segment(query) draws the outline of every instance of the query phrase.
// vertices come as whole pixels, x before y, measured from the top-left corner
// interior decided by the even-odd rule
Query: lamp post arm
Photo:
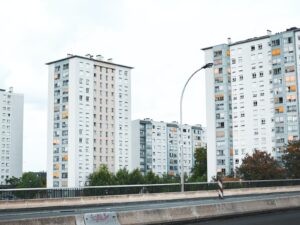
[[[214,65],[211,63],[207,63],[202,67],[198,69],[189,77],[184,86],[181,94],[180,103],[180,141],[181,163],[181,192],[184,192],[184,163],[183,150],[183,136],[182,119],[182,106],[183,98],[186,87],[189,82],[193,77],[196,73],[197,74],[200,70],[212,67]]]

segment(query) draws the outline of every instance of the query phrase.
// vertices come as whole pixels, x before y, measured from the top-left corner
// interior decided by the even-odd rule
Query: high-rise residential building
[[[6,179],[14,176],[18,178],[22,176],[23,154],[23,118],[24,96],[20,94],[13,93],[13,88],[9,88],[9,90],[0,89],[0,185],[6,184]]]
[[[150,119],[146,119],[142,120],[136,120],[132,121],[132,146],[133,168],[139,168],[143,174],[151,171],[160,176],[164,174],[175,175],[181,174],[181,163],[180,140],[180,130],[177,122],[167,123],[154,121]],[[205,138],[205,131],[200,125],[192,126],[184,124],[183,127],[183,149],[184,171],[187,175],[190,175],[194,162],[194,152],[196,148],[202,147],[206,147]]]
[[[111,172],[115,172],[121,168],[126,168],[131,170],[131,150],[130,152],[131,140],[130,132],[131,126],[131,67],[114,63],[111,59],[105,60],[99,55],[94,58],[91,54],[84,57],[76,55],[68,55],[68,57],[62,59],[47,63],[49,67],[49,76],[48,119],[48,144],[47,187],[75,187],[87,185],[87,178],[94,171],[98,169],[100,165],[106,165]]]
[[[234,173],[236,168],[240,166],[246,154],[251,154],[255,150],[265,151],[272,154],[276,159],[280,160],[284,146],[290,141],[299,140],[299,93],[300,41],[300,28],[291,28],[273,35],[270,30],[266,35],[232,43],[229,37],[228,43],[204,48],[206,62],[213,62],[213,69],[206,69],[207,125],[208,169],[208,180],[219,172],[225,174]]]

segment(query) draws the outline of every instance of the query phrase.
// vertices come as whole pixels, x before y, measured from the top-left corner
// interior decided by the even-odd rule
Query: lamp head
[[[206,64],[202,67],[203,69],[210,68],[213,66],[213,63],[208,63]]]

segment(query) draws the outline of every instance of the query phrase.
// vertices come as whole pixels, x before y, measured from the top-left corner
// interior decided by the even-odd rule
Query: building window
[[[272,40],[272,46],[276,46],[280,45],[280,39],[275,39],[277,40]]]
[[[251,46],[251,51],[254,51],[255,50],[255,46],[253,46],[255,45]]]
[[[218,57],[222,56],[222,51],[220,50],[218,51],[214,51],[214,57]]]

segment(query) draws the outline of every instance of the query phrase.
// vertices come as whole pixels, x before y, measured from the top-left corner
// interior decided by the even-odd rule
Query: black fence
[[[174,183],[172,184],[156,184],[134,185],[126,185],[104,186],[94,186],[78,188],[53,188],[49,189],[45,188],[19,189],[0,189],[0,200],[34,199],[64,198],[86,197],[91,196],[123,195],[133,194],[154,193],[181,192],[181,187],[180,183]],[[238,182],[234,181],[230,181],[224,182],[224,189],[252,188],[261,187],[271,187],[300,185],[300,179],[292,179],[288,180],[268,180],[246,181],[242,181]],[[216,182],[198,182],[196,183],[185,183],[184,187],[186,192],[193,191],[200,191],[217,190],[218,187]]]

